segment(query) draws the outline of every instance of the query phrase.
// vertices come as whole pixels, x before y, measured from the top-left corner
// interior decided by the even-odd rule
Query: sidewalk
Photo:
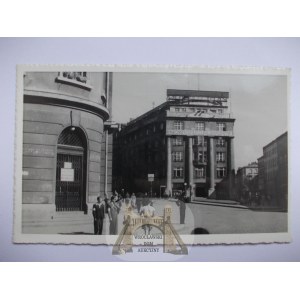
[[[205,205],[209,205],[226,207],[230,207],[244,209],[249,209],[249,207],[242,205],[238,202],[233,200],[224,200],[210,199],[199,197],[195,197],[192,203],[196,203]]]

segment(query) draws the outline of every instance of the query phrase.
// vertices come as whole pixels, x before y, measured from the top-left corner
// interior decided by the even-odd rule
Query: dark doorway
[[[76,127],[67,127],[61,134],[58,140],[56,174],[56,190],[55,203],[57,211],[87,211],[86,199],[86,145],[87,145],[85,136],[81,129]]]
[[[206,197],[208,196],[207,189],[205,187],[201,187],[197,186],[196,189],[196,197]]]

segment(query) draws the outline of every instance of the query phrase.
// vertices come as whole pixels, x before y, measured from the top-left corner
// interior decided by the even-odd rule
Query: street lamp
[[[188,183],[184,182],[184,192],[186,193],[187,184]]]

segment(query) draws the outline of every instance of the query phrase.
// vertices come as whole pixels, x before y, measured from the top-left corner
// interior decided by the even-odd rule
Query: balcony
[[[194,159],[193,162],[194,167],[202,167],[207,165],[207,161],[205,161],[198,159]]]
[[[166,135],[169,136],[199,136],[201,135],[209,137],[234,137],[233,130],[220,131],[216,130],[210,130],[200,131],[193,129],[184,129],[180,130],[174,129],[167,129],[166,131]]]
[[[183,111],[181,112],[167,111],[167,117],[171,117],[186,118],[194,118],[192,119],[199,118],[204,118],[211,119],[209,118],[218,119],[228,119],[233,118],[233,115],[229,113],[203,113],[200,115],[195,115],[195,113],[193,112],[185,112]]]

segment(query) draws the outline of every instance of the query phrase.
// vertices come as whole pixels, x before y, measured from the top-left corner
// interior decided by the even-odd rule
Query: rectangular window
[[[206,147],[207,145],[207,140],[202,136],[196,136],[194,140],[194,144],[199,146]]]
[[[173,139],[173,145],[176,146],[182,146],[183,145],[183,141],[182,137],[177,137]]]
[[[216,161],[219,162],[225,162],[225,153],[223,152],[217,152],[216,157]]]
[[[226,177],[226,168],[224,167],[220,167],[222,168],[218,167],[217,170],[217,178],[222,178]]]
[[[217,130],[220,131],[225,131],[226,130],[225,123],[218,123],[216,124],[217,126]]]
[[[164,128],[164,123],[161,123],[160,126],[160,130],[163,130]]]
[[[172,153],[173,161],[175,162],[179,162],[183,161],[183,155],[182,155],[183,153],[179,151],[174,152]]]
[[[195,168],[195,177],[198,178],[204,178],[205,176],[205,168],[203,167],[199,168]]]
[[[183,121],[174,121],[174,129],[177,130],[183,130]]]
[[[205,123],[203,122],[196,122],[196,130],[200,131],[204,131],[205,129]]]
[[[216,146],[219,147],[225,147],[225,140],[223,138],[219,138],[218,140],[217,138]]]
[[[173,171],[173,178],[182,178],[183,176],[183,168],[174,168]]]
[[[207,152],[205,151],[199,151],[198,154],[198,161],[203,163],[206,162],[207,162]]]
[[[178,107],[176,107],[175,110],[175,112],[180,112],[180,108]]]

